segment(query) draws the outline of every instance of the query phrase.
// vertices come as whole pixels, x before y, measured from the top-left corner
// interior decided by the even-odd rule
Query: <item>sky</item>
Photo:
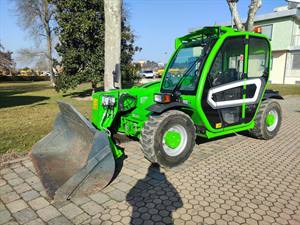
[[[141,52],[135,54],[134,60],[153,60],[159,62],[166,62],[174,49],[175,38],[187,34],[191,28],[195,28],[205,26],[230,22],[230,12],[227,5],[226,0],[123,0],[128,11],[130,24],[136,36],[136,45],[142,48]],[[11,0],[0,0],[0,41],[5,48],[15,53],[22,48],[34,48],[36,44],[30,37],[27,32],[22,29],[18,24],[18,17],[14,9],[14,5]],[[286,4],[285,0],[263,0],[263,7],[258,11],[258,15],[272,12],[274,8]],[[239,0],[238,6],[241,17],[246,18],[248,7],[250,0]],[[14,53],[14,58],[17,56]]]

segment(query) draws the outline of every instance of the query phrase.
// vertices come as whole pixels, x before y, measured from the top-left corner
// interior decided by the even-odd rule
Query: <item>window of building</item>
[[[270,70],[273,70],[273,66],[274,56],[272,54],[270,65]]]
[[[295,53],[293,54],[292,69],[295,70],[300,70],[300,53]]]
[[[262,34],[266,35],[270,40],[272,40],[273,26],[272,24],[268,25],[265,25],[261,26],[262,32]]]

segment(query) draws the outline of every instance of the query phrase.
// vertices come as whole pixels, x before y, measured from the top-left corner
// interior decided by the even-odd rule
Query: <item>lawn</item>
[[[271,89],[279,91],[279,92],[282,96],[293,95],[300,95],[300,85],[286,85],[276,84],[272,84],[267,88],[270,89]]]
[[[58,110],[56,102],[60,100],[71,103],[85,116],[90,118],[91,102],[87,101],[78,100],[77,97],[90,95],[90,84],[85,84],[81,85],[76,89],[65,94],[56,92],[50,85],[49,82],[22,82],[16,83],[8,82],[6,83],[0,83],[0,156],[4,153],[14,153],[23,154],[29,151],[34,143],[40,139],[50,131]],[[300,95],[300,86],[292,85],[270,85],[269,89],[279,90],[282,95]]]
[[[75,99],[81,95],[86,95],[91,93],[89,89],[90,85],[86,84],[81,85],[76,89],[65,94],[61,93],[58,93],[51,87],[49,82],[25,82],[11,83],[0,83],[0,155],[7,152],[17,153],[28,152],[33,144],[40,139],[50,131],[56,115],[59,110],[56,103],[59,99],[72,104],[86,117],[90,117],[91,101],[80,101]]]

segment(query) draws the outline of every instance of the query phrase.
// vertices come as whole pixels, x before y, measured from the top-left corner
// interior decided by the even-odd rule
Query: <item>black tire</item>
[[[282,111],[279,103],[273,100],[265,100],[267,101],[263,101],[257,114],[255,120],[255,127],[251,130],[249,131],[250,135],[256,138],[261,139],[268,140],[274,138],[278,132],[281,126],[282,118]],[[278,113],[278,119],[277,124],[273,130],[268,130],[268,127],[266,122],[266,118],[270,111],[274,110]]]
[[[149,161],[153,163],[157,163],[164,167],[168,167],[170,168],[178,165],[184,162],[190,155],[195,145],[195,140],[196,136],[194,123],[188,115],[180,111],[175,110],[171,110],[159,115],[154,115],[150,116],[148,121],[146,122],[142,131],[142,136],[140,141],[142,146],[142,150],[145,156]],[[166,131],[168,131],[171,127],[178,125],[184,128],[186,132],[187,136],[187,141],[185,146],[179,154],[175,156],[171,156],[166,153],[163,147],[163,137]]]

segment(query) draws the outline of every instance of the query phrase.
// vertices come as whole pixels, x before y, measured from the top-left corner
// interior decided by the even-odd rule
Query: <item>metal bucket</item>
[[[114,174],[115,168],[115,162],[111,147],[109,138],[105,132],[100,132],[70,104],[59,102],[60,113],[58,115],[55,122],[53,131],[46,136],[34,145],[30,154],[32,160],[35,168],[46,191],[50,198],[59,201],[66,200],[75,197],[86,196],[105,187],[111,180]]]

